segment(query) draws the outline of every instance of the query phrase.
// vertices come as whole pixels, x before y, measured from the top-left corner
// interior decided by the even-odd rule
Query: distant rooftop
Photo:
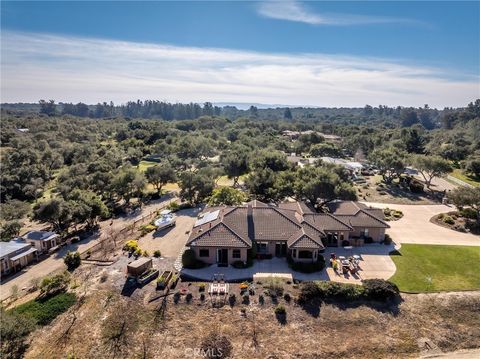
[[[22,249],[26,248],[31,247],[31,245],[27,243],[16,241],[12,241],[8,242],[0,242],[0,257],[3,257]]]
[[[30,231],[23,235],[22,238],[30,240],[37,240],[44,241],[58,236],[56,233],[47,231]]]

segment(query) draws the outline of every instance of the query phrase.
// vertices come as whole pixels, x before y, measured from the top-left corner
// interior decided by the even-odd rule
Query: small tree
[[[480,187],[459,187],[449,193],[448,198],[453,202],[455,206],[461,209],[463,207],[470,207],[477,212],[477,223],[480,223]]]
[[[64,262],[67,267],[68,270],[71,271],[75,270],[76,268],[80,266],[81,262],[81,257],[79,253],[80,252],[72,252],[68,251],[64,258]]]
[[[150,183],[156,188],[158,195],[162,195],[161,194],[162,187],[168,183],[172,183],[176,181],[176,174],[174,168],[168,163],[162,164],[147,168],[145,174],[146,180]]]
[[[209,204],[214,206],[221,205],[238,205],[246,200],[246,195],[242,192],[236,189],[229,187],[221,187],[214,190],[209,200]]]
[[[424,179],[426,185],[430,190],[431,183],[434,178],[439,177],[451,171],[451,167],[449,162],[438,156],[416,155],[412,157],[412,162],[415,167],[420,173]]]

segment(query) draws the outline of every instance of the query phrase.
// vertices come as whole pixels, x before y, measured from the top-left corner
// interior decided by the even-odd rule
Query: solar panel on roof
[[[196,227],[215,220],[218,218],[220,210],[216,210],[216,211],[205,213],[202,218],[198,219],[195,223],[194,227]]]

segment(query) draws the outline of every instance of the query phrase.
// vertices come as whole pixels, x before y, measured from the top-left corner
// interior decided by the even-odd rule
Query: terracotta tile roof
[[[322,249],[324,248],[323,244],[320,244],[316,241],[315,241],[307,235],[305,235],[307,234],[303,235],[294,242],[290,244],[289,243],[289,248],[296,248],[315,249]]]
[[[350,201],[335,201],[328,204],[327,205],[331,213],[337,218],[347,223],[351,226],[358,227],[391,228],[384,220],[383,210],[370,207],[362,203]]]
[[[315,214],[305,214],[304,219],[307,223],[319,230],[324,232],[333,231],[351,231],[354,229],[350,225],[330,214],[324,213],[319,213]]]
[[[205,231],[198,230],[193,232],[186,245],[205,247],[220,247],[243,248],[251,248],[252,242],[248,238],[246,239],[242,238],[224,223],[218,223]]]
[[[252,209],[253,227],[253,233],[255,240],[269,240],[273,241],[278,240],[286,240],[301,228],[300,223],[296,220],[294,211],[289,211],[285,212],[271,207],[257,207]]]

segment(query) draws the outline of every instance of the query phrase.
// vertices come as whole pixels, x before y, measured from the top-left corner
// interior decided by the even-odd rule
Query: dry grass
[[[200,347],[207,334],[214,331],[229,338],[233,346],[233,358],[257,357],[262,358],[340,358],[344,357],[367,358],[401,358],[417,356],[420,350],[417,344],[417,338],[427,337],[444,351],[480,347],[480,292],[410,295],[396,308],[384,308],[378,309],[365,305],[342,306],[331,304],[321,304],[315,316],[292,302],[290,304],[279,298],[280,305],[285,306],[287,314],[286,324],[280,324],[275,317],[274,311],[275,305],[268,300],[262,305],[258,304],[258,293],[252,297],[249,305],[236,304],[233,308],[227,305],[218,309],[211,308],[208,300],[202,304],[196,291],[192,302],[188,305],[183,296],[178,305],[169,298],[164,312],[158,311],[161,300],[145,305],[142,300],[123,297],[104,284],[91,291],[80,304],[55,320],[52,324],[32,334],[32,342],[25,358],[65,357],[69,354],[74,354],[78,357],[127,358],[178,358],[193,357],[192,352]]]

